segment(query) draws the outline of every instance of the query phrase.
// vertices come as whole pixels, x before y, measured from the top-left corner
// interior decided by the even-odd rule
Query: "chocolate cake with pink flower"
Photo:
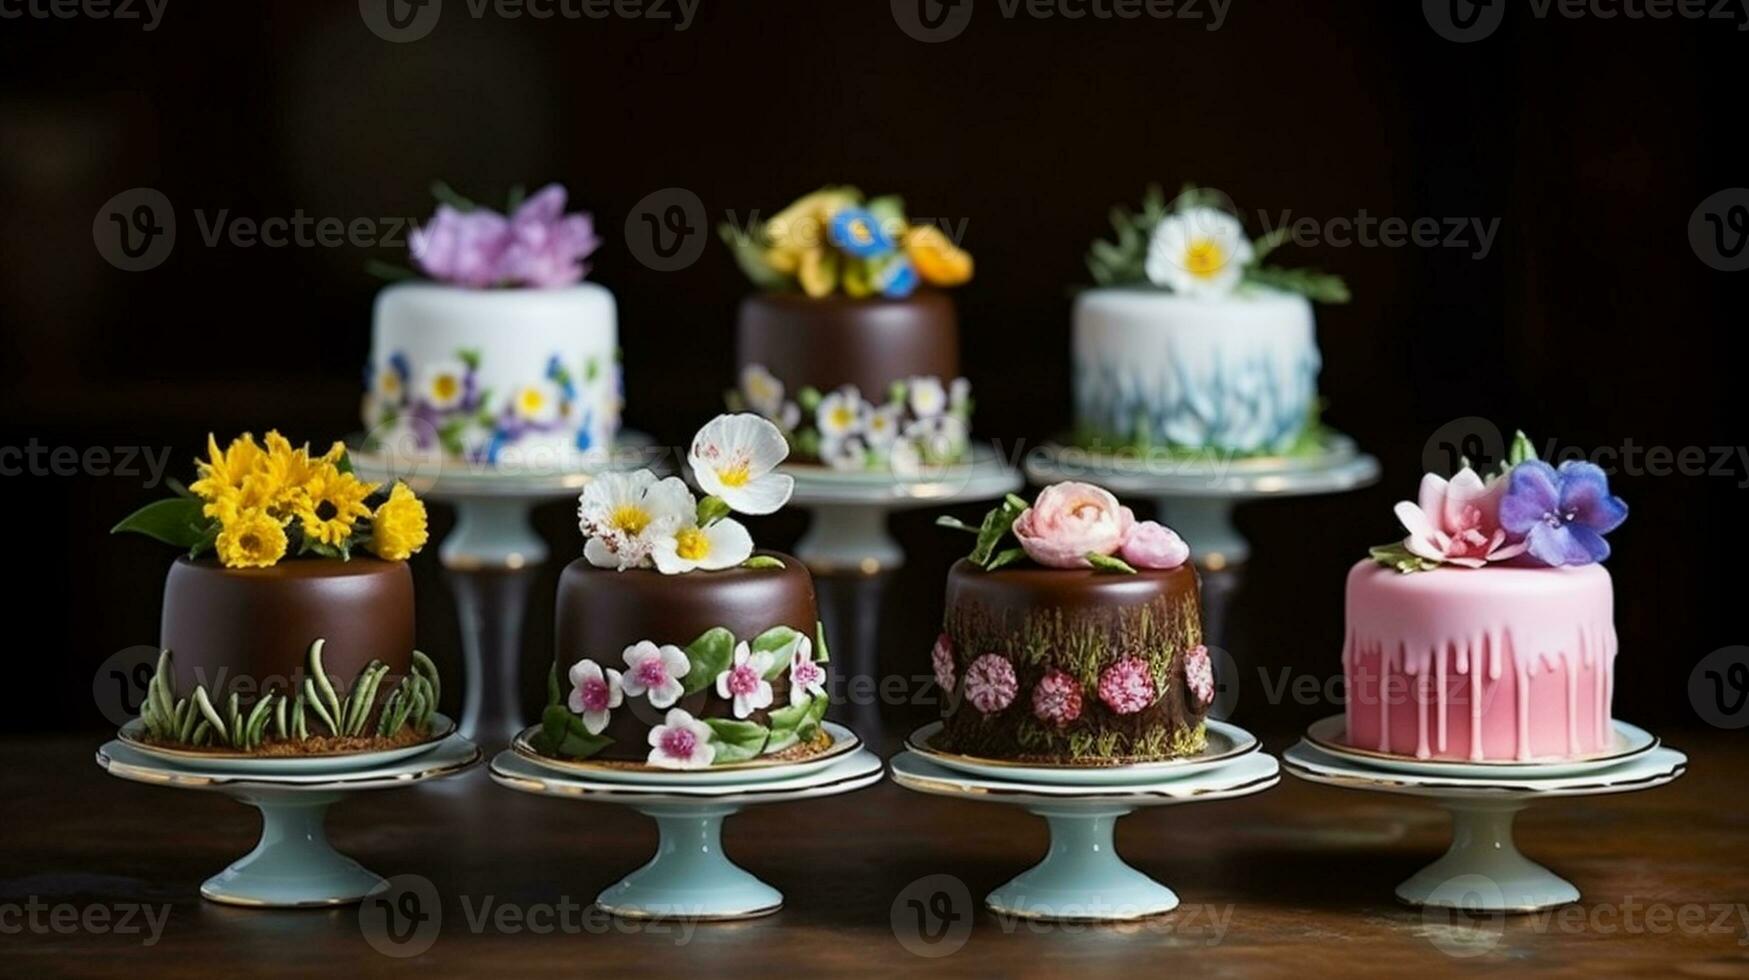
[[[749,531],[729,514],[767,515],[783,507],[793,490],[792,477],[771,471],[787,456],[786,442],[774,424],[753,414],[719,415],[696,434],[688,453],[689,467],[706,495],[698,499],[680,477],[658,478],[648,470],[600,475],[579,497],[583,553],[562,572],[557,600],[556,646],[549,703],[532,746],[547,757],[689,771],[752,761],[794,761],[814,756],[833,744],[821,725],[827,706],[827,644],[818,620],[812,578],[798,559],[755,550]]]
[[[606,288],[586,281],[586,259],[601,244],[588,213],[566,213],[567,193],[561,185],[548,185],[527,198],[514,191],[505,214],[467,200],[440,184],[435,187],[440,203],[432,219],[412,232],[409,249],[417,272],[405,271],[376,298],[363,413],[367,449],[417,459],[432,457],[512,469],[562,469],[606,454],[618,430],[621,406],[615,299]]]
[[[944,628],[931,653],[936,682],[945,693],[943,727],[934,747],[963,755],[1020,762],[1098,766],[1169,759],[1198,753],[1206,746],[1205,717],[1216,693],[1209,655],[1203,644],[1198,578],[1187,547],[1175,532],[1154,522],[1140,522],[1104,488],[1071,481],[1046,487],[1032,503],[1011,495],[976,528],[945,518],[940,522],[978,535],[973,553],[950,568]]]
[[[957,320],[953,301],[944,290],[971,279],[973,259],[950,238],[949,224],[907,217],[903,200],[891,195],[867,199],[853,187],[829,187],[805,196],[754,228],[726,225],[720,230],[747,276],[761,291],[742,302],[737,327],[738,387],[728,395],[732,409],[756,411],[780,427],[798,459],[843,470],[898,469],[962,461],[969,447],[970,385],[960,374]]]
[[[1605,537],[1627,517],[1627,505],[1610,493],[1606,473],[1592,463],[1572,459],[1555,466],[1538,459],[1529,441],[1519,432],[1505,463],[1485,478],[1466,465],[1449,479],[1432,473],[1423,477],[1417,501],[1396,504],[1396,513],[1407,534],[1403,541],[1372,549],[1372,557],[1355,565],[1347,578],[1346,629],[1342,658],[1347,690],[1346,741],[1359,748],[1426,759],[1527,761],[1584,757],[1612,747],[1613,662],[1617,652],[1611,576],[1600,564],[1611,552]]]

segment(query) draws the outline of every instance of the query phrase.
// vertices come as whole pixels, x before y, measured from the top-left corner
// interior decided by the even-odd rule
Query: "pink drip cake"
[[[1357,748],[1424,759],[1521,761],[1585,757],[1612,746],[1613,663],[1617,651],[1611,575],[1598,563],[1610,554],[1604,536],[1626,517],[1626,505],[1609,493],[1604,471],[1585,461],[1568,461],[1556,468],[1538,460],[1521,434],[1506,465],[1486,479],[1467,467],[1448,480],[1433,474],[1424,477],[1418,501],[1398,503],[1396,511],[1408,534],[1402,542],[1381,547],[1349,572],[1346,589],[1346,625],[1342,659],[1347,692],[1346,741]]]

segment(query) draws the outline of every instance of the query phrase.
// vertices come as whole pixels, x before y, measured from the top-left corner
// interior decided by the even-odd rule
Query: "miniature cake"
[[[581,557],[563,570],[557,599],[556,650],[549,701],[533,746],[544,755],[622,765],[687,770],[755,761],[788,762],[814,756],[832,745],[821,723],[828,705],[825,637],[818,623],[812,579],[797,559],[754,550],[748,530],[728,514],[769,514],[781,508],[794,488],[791,476],[770,472],[788,452],[782,435],[773,423],[753,414],[721,415],[698,432],[687,460],[706,496],[700,501],[677,476],[659,480],[648,470],[600,475],[585,488],[580,501],[580,527],[587,540]]]
[[[1400,543],[1377,548],[1348,574],[1343,668],[1347,688],[1346,741],[1359,748],[1420,758],[1484,761],[1583,757],[1608,748],[1613,742],[1611,712],[1615,639],[1612,579],[1600,563],[1610,552],[1603,535],[1625,520],[1626,504],[1610,494],[1604,472],[1592,463],[1571,460],[1555,467],[1536,459],[1521,433],[1502,472],[1484,479],[1467,466],[1449,480],[1430,473],[1422,481],[1418,502],[1399,502],[1396,510],[1409,536]]]
[[[1322,445],[1316,382],[1320,364],[1311,301],[1346,303],[1349,293],[1339,277],[1262,265],[1263,259],[1286,238],[1279,230],[1253,243],[1217,193],[1189,187],[1169,205],[1153,187],[1138,214],[1114,210],[1117,240],[1095,242],[1087,262],[1098,286],[1081,294],[1074,304],[1072,332],[1073,382],[1078,443],[1096,449],[1258,455],[1309,452]]]
[[[867,200],[851,188],[826,188],[804,197],[752,231],[725,226],[722,232],[749,278],[764,291],[747,298],[740,307],[737,340],[738,388],[729,395],[731,408],[756,412],[778,425],[798,458],[845,470],[913,468],[961,461],[967,453],[971,407],[969,383],[959,374],[957,321],[953,301],[940,289],[965,283],[972,275],[972,259],[937,225],[909,221],[897,196]]]
[[[318,457],[271,431],[262,445],[246,434],[222,449],[209,437],[209,459],[198,464],[200,478],[182,495],[148,505],[118,524],[116,530],[143,533],[187,551],[170,568],[164,594],[159,662],[141,716],[148,741],[166,746],[279,755],[360,751],[415,743],[428,737],[441,688],[436,668],[414,645],[413,581],[406,562],[427,540],[425,507],[402,483],[385,492],[354,477],[341,444]]]
[[[931,653],[936,683],[947,695],[938,749],[970,756],[1023,762],[1096,766],[1169,759],[1198,753],[1206,747],[1205,717],[1215,694],[1210,658],[1202,639],[1198,578],[1186,545],[1173,531],[1153,522],[1139,522],[1104,489],[1081,483],[1062,483],[1044,489],[1033,504],[1011,496],[974,529],[945,518],[941,522],[978,533],[976,549],[950,569],[944,630]],[[1011,531],[1019,545],[1000,547]]]
[[[584,281],[584,258],[599,246],[588,214],[565,214],[565,189],[552,184],[512,209],[510,217],[451,197],[411,239],[413,261],[433,281],[401,282],[386,287],[376,299],[364,415],[370,447],[412,457],[438,456],[509,468],[556,468],[606,453],[617,431],[621,407],[615,299],[605,288]]]

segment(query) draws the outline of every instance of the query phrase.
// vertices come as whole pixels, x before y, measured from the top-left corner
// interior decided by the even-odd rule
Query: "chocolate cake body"
[[[814,298],[798,293],[761,293],[747,297],[741,305],[738,322],[737,369],[760,364],[793,391],[808,386],[823,392],[853,384],[867,398],[879,398],[894,382],[922,376],[948,380],[959,377],[959,347],[955,306],[947,294],[924,290],[902,299],[830,297]]]
[[[804,565],[793,557],[762,552],[762,556],[782,562],[782,568],[739,568],[667,576],[653,569],[614,570],[595,567],[582,558],[572,562],[562,572],[556,603],[556,678],[566,691],[571,668],[582,660],[592,660],[605,670],[625,671],[624,650],[642,642],[686,648],[710,630],[721,628],[731,633],[737,643],[748,642],[776,627],[788,627],[815,643],[819,628],[813,582]],[[709,685],[662,709],[652,706],[647,698],[627,695],[599,735],[611,740],[593,759],[643,762],[650,753],[649,731],[662,723],[670,708],[678,708],[699,719],[735,719],[732,703]],[[771,712],[790,707],[788,672],[780,669],[771,679],[772,704],[737,720],[771,726]]]
[[[1205,747],[1204,719],[1212,697],[1207,650],[1203,647],[1198,578],[1193,565],[1125,573],[1024,565],[989,571],[962,559],[948,573],[944,632],[934,654],[936,674],[945,691],[943,730],[934,747],[960,754],[1013,761],[1100,765],[1167,759],[1197,753]]]

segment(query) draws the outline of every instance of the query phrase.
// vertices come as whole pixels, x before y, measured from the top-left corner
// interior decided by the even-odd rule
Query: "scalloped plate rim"
[[[405,746],[357,752],[335,752],[289,756],[265,756],[227,751],[210,752],[169,748],[141,740],[138,735],[144,724],[140,718],[131,719],[117,730],[117,739],[127,747],[171,766],[240,775],[259,774],[293,774],[342,767],[346,771],[385,765],[409,759],[437,747],[457,731],[456,722],[440,712],[433,712],[433,732],[425,740]]]

